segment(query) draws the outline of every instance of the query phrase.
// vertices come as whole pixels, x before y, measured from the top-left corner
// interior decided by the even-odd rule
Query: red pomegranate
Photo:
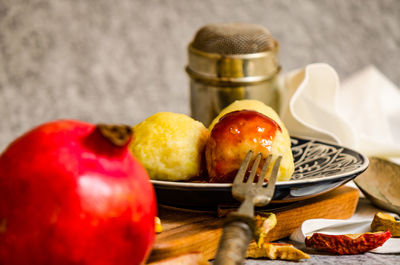
[[[154,191],[145,170],[129,151],[127,146],[131,137],[131,129],[127,126],[117,126],[95,125],[77,121],[65,120],[47,123],[36,128],[14,141],[0,157],[0,264],[80,264],[129,265],[142,264],[148,255],[154,240],[154,219],[156,215],[156,203]]]

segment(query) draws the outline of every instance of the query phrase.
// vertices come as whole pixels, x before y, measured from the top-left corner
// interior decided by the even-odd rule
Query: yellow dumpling
[[[226,114],[234,111],[243,110],[251,110],[256,111],[274,120],[280,126],[281,130],[276,133],[274,140],[272,143],[270,153],[275,157],[282,154],[282,158],[278,177],[278,181],[285,181],[290,179],[294,171],[294,166],[293,155],[291,149],[291,142],[289,134],[285,126],[281,120],[278,114],[270,107],[266,105],[262,102],[257,100],[237,100],[222,110],[218,116],[214,119],[209,127],[209,131],[211,132],[216,123]]]
[[[180,181],[187,180],[200,174],[202,162],[202,153],[208,137],[208,131],[201,122],[197,121],[186,115],[182,114],[167,112],[159,112],[133,127],[134,137],[130,146],[135,156],[147,170],[151,179],[158,180]]]

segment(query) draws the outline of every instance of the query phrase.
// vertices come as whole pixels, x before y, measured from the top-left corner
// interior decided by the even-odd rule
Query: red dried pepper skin
[[[306,237],[305,242],[306,246],[312,248],[323,250],[336,254],[358,254],[363,253],[376,248],[380,246],[390,238],[391,234],[389,230],[385,232],[365,233],[361,234],[357,237],[353,237],[356,235],[330,235],[319,233],[314,233],[312,236]]]

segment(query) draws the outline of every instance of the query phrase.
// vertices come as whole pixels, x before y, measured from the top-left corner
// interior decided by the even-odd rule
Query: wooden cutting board
[[[163,232],[157,235],[153,249],[148,262],[158,261],[166,258],[190,252],[198,251],[202,252],[206,259],[212,259],[215,255],[219,240],[222,230],[224,218],[219,218],[216,213],[174,209],[167,207],[160,207],[159,214],[163,228]],[[272,241],[288,237],[304,221],[308,219],[318,218],[339,219],[346,219],[350,217],[354,214],[359,198],[359,191],[354,188],[344,186],[320,196],[278,208],[267,210],[275,213],[277,218],[277,225],[268,235],[267,241]]]

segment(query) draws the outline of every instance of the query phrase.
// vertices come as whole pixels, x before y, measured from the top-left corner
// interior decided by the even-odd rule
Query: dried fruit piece
[[[324,250],[336,254],[358,254],[366,252],[380,246],[392,236],[389,230],[385,232],[381,232],[356,234],[338,235],[330,235],[319,233],[314,233],[312,236],[306,237],[305,242],[306,246],[309,247]]]
[[[173,257],[160,261],[151,263],[147,265],[207,265],[209,264],[201,252],[190,252],[192,253],[188,253]]]
[[[164,230],[163,229],[160,218],[159,217],[155,217],[155,231],[156,233],[160,233]]]
[[[272,259],[291,260],[295,261],[303,259],[309,259],[310,257],[309,255],[296,248],[292,244],[272,243],[263,243],[260,248],[253,240],[249,246],[246,257],[251,258],[267,258]]]
[[[398,221],[392,216],[388,214],[385,214],[381,212],[379,212],[375,214],[373,221],[371,224],[371,228],[373,232],[383,231],[390,230],[392,237],[400,237],[400,222]]]
[[[255,234],[257,243],[260,248],[264,242],[264,239],[269,231],[270,231],[276,226],[277,222],[276,215],[272,213],[257,213],[254,218],[256,222],[256,230]]]

